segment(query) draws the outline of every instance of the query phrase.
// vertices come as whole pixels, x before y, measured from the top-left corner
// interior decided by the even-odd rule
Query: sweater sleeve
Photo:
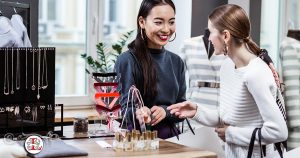
[[[198,122],[203,125],[211,127],[216,127],[219,123],[219,114],[217,109],[210,109],[204,106],[198,105],[197,105],[198,107],[195,115],[192,119],[196,120]]]
[[[280,111],[276,102],[275,97],[276,85],[273,77],[270,71],[266,65],[265,67],[261,68],[259,72],[250,72],[246,77],[246,85],[248,89],[255,101],[263,121],[261,129],[262,139],[262,143],[267,144],[283,141],[287,139],[288,132],[287,128],[286,123]],[[255,127],[241,127],[229,126],[226,131],[226,142],[235,144],[243,146],[247,146],[249,145],[252,133]],[[259,71],[256,68],[255,71]]]
[[[181,102],[186,101],[186,85],[185,72],[185,68],[184,63],[181,58],[179,61],[180,68],[179,66],[179,70],[178,79],[179,91],[176,99],[176,103],[177,103]],[[181,119],[176,116],[173,113],[172,115],[168,109],[167,111],[167,107],[170,105],[161,105],[161,106],[166,112],[166,119],[171,122],[176,123],[181,122],[185,119]]]
[[[129,53],[125,52],[118,57],[115,66],[115,70],[118,75],[120,75],[120,78],[118,88],[120,92],[120,103],[123,117],[125,117],[127,124],[128,126],[132,126],[132,115],[136,108],[132,108],[132,105],[131,100],[129,100],[128,104],[128,108],[125,116],[126,106],[127,108],[128,93],[131,86],[135,84],[134,80],[133,71],[133,61]]]

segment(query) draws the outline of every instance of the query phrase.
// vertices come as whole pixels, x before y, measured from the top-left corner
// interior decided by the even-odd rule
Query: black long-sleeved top
[[[184,63],[181,58],[177,55],[163,48],[164,49],[149,49],[155,65],[157,76],[157,95],[153,101],[152,105],[144,105],[150,108],[154,105],[162,107],[166,112],[166,118],[156,125],[151,128],[154,130],[158,130],[158,136],[163,139],[171,137],[176,135],[176,132],[180,132],[175,127],[175,123],[183,121],[170,113],[166,108],[172,104],[181,102],[186,100],[185,94],[186,90],[185,75],[185,68]],[[119,83],[121,96],[120,99],[120,103],[122,107],[123,114],[126,107],[129,89],[132,85],[136,85],[138,81],[135,74],[137,70],[136,61],[131,53],[128,51],[121,54],[118,58],[116,62],[115,69],[117,73],[121,75]],[[127,120],[132,120],[132,113],[131,108],[128,108]]]

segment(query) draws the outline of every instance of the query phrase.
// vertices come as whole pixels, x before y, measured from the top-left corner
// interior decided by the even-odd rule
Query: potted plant
[[[95,60],[92,56],[88,56],[87,54],[81,54],[81,56],[86,62],[88,66],[88,68],[86,68],[86,73],[91,74],[91,71],[95,73],[107,73],[112,72],[113,68],[117,58],[122,52],[123,47],[126,45],[127,41],[131,36],[133,32],[134,31],[129,31],[122,35],[118,41],[117,42],[117,43],[111,45],[111,47],[110,47],[106,44],[104,42],[100,42],[96,45],[97,51],[97,56]]]

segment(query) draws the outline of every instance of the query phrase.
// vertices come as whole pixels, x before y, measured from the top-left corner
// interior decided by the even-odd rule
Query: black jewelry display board
[[[34,133],[54,131],[55,113],[55,48],[51,47],[40,47],[38,48],[0,48],[0,127],[0,134],[11,133]]]

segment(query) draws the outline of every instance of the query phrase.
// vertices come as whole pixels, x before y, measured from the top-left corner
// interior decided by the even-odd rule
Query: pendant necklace
[[[14,52],[12,47],[12,53],[11,51],[12,55],[12,65],[11,63],[12,67],[12,71],[11,76],[12,74],[11,85],[12,85],[11,90],[11,94],[14,94],[14,90],[13,85],[14,85],[13,80],[14,76],[13,78],[14,70],[13,65],[14,59],[13,61]]]
[[[26,71],[25,69],[26,72],[26,81],[25,85],[26,91],[28,87],[27,86],[27,48],[26,48],[25,52],[26,60],[25,58],[26,62],[25,64],[26,66],[25,65]]]
[[[38,75],[37,73],[38,78],[37,89],[38,94],[37,95],[37,99],[41,98],[40,97],[39,89],[40,90],[41,89],[40,82],[40,67],[41,63],[40,65],[41,61],[41,48],[39,48],[38,53]]]
[[[47,56],[46,49],[44,49],[43,63],[42,78],[42,89],[46,89],[48,87],[48,83],[47,70]],[[46,82],[44,85],[44,75],[45,77],[45,82]]]
[[[8,48],[6,48],[5,51],[5,67],[4,82],[4,93],[5,95],[9,95],[9,81],[8,77],[9,79],[8,66]]]
[[[20,88],[20,58],[19,54],[20,56],[19,49],[18,47],[17,50],[17,61],[16,76],[16,90],[19,90]]]
[[[33,72],[32,70],[33,75],[32,80],[33,78],[33,84],[31,89],[34,91],[35,89],[34,76],[34,54],[35,50],[32,50],[33,56],[33,63],[32,68],[33,66]]]

